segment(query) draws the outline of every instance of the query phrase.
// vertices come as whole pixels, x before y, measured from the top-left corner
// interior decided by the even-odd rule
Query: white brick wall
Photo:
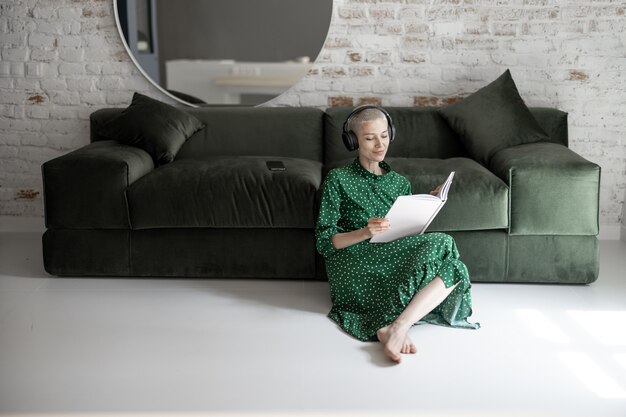
[[[529,105],[556,107],[569,112],[571,148],[602,167],[601,200],[601,225],[616,226],[622,221],[626,178],[626,1],[509,0],[335,0],[331,27],[326,43],[309,75],[289,91],[267,104],[275,106],[325,106],[376,103],[384,105],[440,105],[453,102],[490,82],[509,67],[521,93]],[[122,46],[112,13],[112,0],[0,0],[0,72],[9,71],[10,76],[0,76],[0,215],[43,216],[42,188],[40,167],[43,162],[88,143],[88,115],[97,108],[128,105],[134,90],[174,104],[144,79],[132,63]]]

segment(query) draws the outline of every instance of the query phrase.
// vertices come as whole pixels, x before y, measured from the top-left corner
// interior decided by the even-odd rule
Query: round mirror
[[[117,25],[127,51],[138,68],[154,85],[173,98],[191,106],[224,105],[258,105],[279,95],[298,82],[308,71],[323,46],[331,20],[332,0],[181,0],[113,0]]]

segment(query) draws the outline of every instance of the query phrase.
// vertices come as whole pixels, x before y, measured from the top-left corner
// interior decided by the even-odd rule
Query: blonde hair
[[[359,112],[351,118],[349,122],[348,129],[356,134],[358,128],[359,130],[362,124],[376,120],[383,119],[387,122],[387,117],[380,109],[374,108],[368,108]]]

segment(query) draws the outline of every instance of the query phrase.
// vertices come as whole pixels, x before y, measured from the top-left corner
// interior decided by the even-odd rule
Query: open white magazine
[[[422,234],[428,227],[446,202],[448,193],[455,171],[452,171],[446,180],[442,185],[437,195],[425,194],[417,194],[413,195],[399,196],[394,203],[385,217],[390,221],[390,229],[374,236],[370,239],[370,243],[382,243],[389,242],[404,237],[417,234]]]

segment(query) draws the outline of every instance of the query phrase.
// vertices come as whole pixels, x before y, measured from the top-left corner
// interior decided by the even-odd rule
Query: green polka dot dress
[[[349,334],[362,341],[377,341],[376,331],[394,321],[406,307],[414,295],[437,276],[441,277],[447,288],[461,282],[443,302],[417,324],[424,322],[447,326],[478,329],[479,323],[468,323],[467,318],[472,314],[469,273],[466,267],[459,259],[459,253],[453,238],[445,233],[428,233],[406,237],[387,243],[370,243],[366,240],[343,249],[335,249],[331,242],[331,237],[338,233],[348,232],[365,227],[370,217],[384,217],[398,196],[411,194],[411,183],[403,176],[393,171],[386,162],[379,162],[384,174],[378,176],[366,170],[356,158],[354,162],[344,167],[331,170],[324,181],[321,205],[315,232],[317,250],[325,259],[333,309],[327,315]]]

